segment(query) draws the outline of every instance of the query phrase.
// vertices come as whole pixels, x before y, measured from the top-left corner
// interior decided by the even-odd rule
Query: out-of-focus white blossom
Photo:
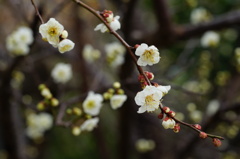
[[[26,132],[27,136],[33,139],[35,139],[39,138],[43,136],[45,131],[49,130],[52,127],[53,123],[53,119],[51,115],[46,113],[34,114],[36,113],[32,113],[27,116],[27,127]]]
[[[81,131],[92,131],[97,125],[99,121],[99,118],[97,117],[93,118],[92,118],[85,121],[80,127]]]
[[[110,100],[110,104],[113,110],[114,109],[120,108],[127,99],[127,96],[123,94],[124,95],[113,95]]]
[[[160,100],[162,98],[163,94],[159,89],[154,86],[146,86],[143,91],[138,92],[136,96],[135,95],[135,100],[136,104],[140,106],[138,113],[144,113],[145,111],[150,112],[155,110],[159,108]]]
[[[27,27],[19,27],[19,28],[8,36],[6,40],[6,47],[9,52],[13,55],[15,56],[26,55],[29,53],[29,46],[33,41],[33,34],[31,29]]]
[[[126,50],[124,46],[117,42],[115,42],[105,45],[105,48],[107,61],[111,67],[115,68],[119,66],[124,63],[124,58],[125,52]]]
[[[101,54],[102,53],[98,50],[93,48],[92,45],[88,44],[86,44],[83,49],[83,57],[88,63],[92,63],[96,61],[96,60],[100,58]]]
[[[138,139],[135,144],[136,150],[139,152],[143,153],[153,150],[155,147],[155,142],[153,140],[147,139]]]
[[[110,26],[112,29],[112,30],[116,31],[121,28],[121,25],[119,21],[120,17],[121,16],[116,16],[110,20],[107,21]],[[99,30],[103,33],[107,32],[108,30],[108,29],[105,24],[101,23],[102,24],[98,24],[95,28],[94,31],[98,31]]]
[[[211,19],[211,15],[205,8],[199,7],[201,8],[197,8],[193,10],[192,11],[190,17],[191,22],[194,24],[198,24],[200,23],[209,21]]]
[[[72,77],[72,69],[70,64],[61,63],[57,63],[59,64],[56,64],[51,73],[51,75],[53,79],[56,83],[63,83],[61,84],[68,82]]]
[[[73,49],[75,45],[72,41],[68,39],[65,39],[61,41],[58,45],[58,49],[60,53],[64,53]]]
[[[148,46],[147,44],[143,43],[139,46],[138,46],[135,52],[136,55],[139,56],[140,56],[137,62],[137,63],[139,66],[143,66],[150,65],[150,66],[159,62],[160,60],[160,55],[158,49],[154,46],[153,45],[149,47]]]
[[[206,32],[205,32],[201,39],[201,45],[204,47],[216,47],[218,44],[220,40],[220,38],[219,34],[213,31],[208,31]]]
[[[163,120],[162,125],[165,129],[173,129],[176,123],[175,122],[172,118],[169,118],[167,117]]]
[[[73,127],[72,130],[72,134],[76,136],[80,135],[81,134],[81,130],[80,127]]]
[[[216,100],[211,100],[208,104],[206,111],[206,113],[208,116],[212,116],[213,115],[218,111],[220,106],[220,102],[219,101],[215,99]]]
[[[202,114],[203,115],[201,111],[197,110],[195,110],[189,113],[189,115],[190,119],[195,122],[197,123],[201,122],[202,118]]]
[[[59,36],[60,38],[60,36],[64,30],[64,29],[63,25],[58,22],[55,18],[50,18],[50,20],[46,23],[40,25],[39,30],[40,34],[41,34],[43,39],[47,41],[52,45],[55,47],[57,47],[60,41]]]
[[[100,112],[100,110],[102,106],[103,98],[101,94],[95,94],[94,92],[90,91],[88,94],[87,98],[84,100],[83,104],[83,108],[84,112],[90,115],[98,115]]]

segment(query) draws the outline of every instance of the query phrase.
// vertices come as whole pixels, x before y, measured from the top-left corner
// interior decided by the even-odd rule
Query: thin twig
[[[33,6],[34,6],[36,13],[40,20],[43,25],[44,23],[44,22],[39,12],[39,11],[34,2],[34,0],[31,0]]]

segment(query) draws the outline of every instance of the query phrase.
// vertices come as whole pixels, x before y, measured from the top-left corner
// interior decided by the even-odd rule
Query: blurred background
[[[157,118],[158,112],[137,114],[138,107],[133,99],[141,87],[137,79],[138,73],[129,54],[122,47],[120,55],[109,56],[107,45],[118,42],[116,38],[111,34],[94,31],[95,26],[101,22],[93,15],[73,1],[67,0],[35,1],[45,23],[50,17],[54,18],[62,24],[69,34],[68,38],[75,43],[74,49],[63,54],[43,40],[38,30],[41,23],[30,0],[0,0],[0,104],[0,159],[77,159],[81,158],[102,159],[157,159],[161,158],[174,159],[240,159],[240,133],[239,129],[240,123],[240,0],[112,0],[83,0],[89,6],[99,11],[110,10],[116,15],[120,16],[121,29],[117,31],[131,46],[143,43],[156,46],[159,50],[161,58],[159,63],[150,67],[144,67],[144,70],[153,72],[155,76],[153,81],[163,85],[171,85],[171,91],[164,97],[163,104],[169,107],[177,113],[176,118],[192,124],[199,123],[205,132],[225,137],[220,148],[214,147],[210,138],[200,139],[197,133],[187,127],[181,126],[180,133],[175,133],[171,130],[165,130],[162,126],[162,120]],[[72,126],[63,122],[58,121],[59,113],[63,112],[63,121],[75,121],[65,110],[67,108],[80,107],[89,90],[102,94],[111,88],[114,81],[119,81],[121,86],[128,98],[122,107],[116,110],[111,109],[109,102],[105,102],[100,112],[98,127],[91,132],[83,132],[78,136],[73,135]],[[11,52],[7,46],[7,38],[21,26],[29,27],[32,31],[33,40],[29,46],[29,50],[24,56]],[[71,65],[72,77],[67,83],[57,83],[52,76],[51,72],[57,63],[65,63]],[[39,110],[39,102],[44,101],[37,86],[43,82],[59,102],[59,107],[51,107],[43,110]],[[44,123],[47,128],[38,135],[35,129],[32,133],[27,132],[34,120],[36,124]],[[44,112],[43,121],[35,121],[35,117]],[[90,51],[85,48],[90,45]]]

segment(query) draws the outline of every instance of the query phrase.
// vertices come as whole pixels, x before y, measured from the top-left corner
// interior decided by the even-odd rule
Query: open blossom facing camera
[[[145,111],[150,112],[155,110],[159,108],[160,100],[161,99],[163,95],[162,93],[157,87],[153,86],[146,86],[145,89],[137,93],[136,97],[135,95],[135,100],[136,104],[140,106],[138,113],[144,113]]]
[[[55,18],[50,18],[50,20],[46,23],[40,25],[39,30],[39,31],[42,36],[43,40],[48,41],[53,47],[58,48],[61,53],[72,50],[74,46],[74,43],[70,40],[66,39],[68,35],[68,32],[65,30],[64,29],[63,25],[58,22]]]
[[[97,125],[99,121],[99,118],[98,117],[94,117],[96,118],[89,119],[84,122],[80,127],[81,131],[92,131]]]
[[[110,100],[110,102],[112,109],[115,109],[120,108],[127,99],[127,96],[125,95],[113,95]]]
[[[58,63],[53,69],[51,73],[51,75],[53,79],[56,83],[63,83],[61,84],[68,82],[72,77],[72,69],[70,64],[60,63]]]
[[[115,18],[112,12],[112,11],[105,10],[102,14],[103,17],[112,29],[113,30],[115,31],[121,28],[121,25],[119,21],[120,17],[121,16],[115,16]],[[108,30],[108,29],[104,23],[100,23],[102,24],[98,24],[95,28],[94,31],[98,31],[99,30],[103,33],[107,32]]]
[[[126,51],[125,47],[121,44],[117,42],[115,42],[105,45],[106,56],[108,64],[114,68],[115,68],[119,66],[124,63],[125,59],[124,60],[125,51]]]
[[[218,44],[220,40],[220,38],[219,34],[213,31],[208,31],[205,33],[204,34],[201,39],[201,45],[204,47],[216,47]]]
[[[89,92],[87,97],[84,101],[83,104],[83,108],[84,112],[90,115],[98,115],[102,106],[103,98],[101,94],[95,94],[95,93],[91,91],[92,92]]]
[[[33,34],[31,29],[27,27],[19,27],[19,28],[7,37],[6,42],[6,46],[7,50],[11,53],[11,55],[15,56],[26,55],[29,53],[29,46],[33,41]]]
[[[158,63],[160,60],[160,55],[158,49],[154,46],[153,45],[149,47],[148,46],[147,44],[143,43],[139,46],[138,46],[135,52],[136,55],[139,56],[140,56],[137,62],[138,65],[141,66],[152,65]]]

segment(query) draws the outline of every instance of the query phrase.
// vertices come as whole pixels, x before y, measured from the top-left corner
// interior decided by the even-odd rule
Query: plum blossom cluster
[[[58,48],[58,49],[60,53],[64,53],[73,49],[75,44],[70,40],[66,38],[68,37],[68,32],[65,30],[64,29],[63,25],[62,25],[54,18],[50,18],[48,22],[40,25],[39,30],[39,31],[42,36],[43,40],[44,40],[50,43],[53,47]]]
[[[70,64],[62,63],[57,63],[53,69],[52,70],[51,75],[54,81],[55,82],[60,84],[64,84],[68,82],[70,79],[71,81],[72,75],[72,68]]]
[[[35,139],[39,139],[43,137],[44,133],[52,127],[53,123],[53,118],[50,114],[42,112],[42,113],[37,114],[33,112],[31,112],[27,114],[27,124],[26,133],[28,137],[35,140]]]
[[[115,16],[114,18],[114,15],[112,11],[108,10],[104,10],[101,14],[107,24],[110,26],[113,31],[116,31],[121,28],[121,25],[119,21],[120,17],[121,16]],[[104,23],[100,23],[102,24],[98,24],[95,28],[94,31],[98,31],[98,30],[102,32],[103,33],[108,32],[109,30]]]
[[[37,109],[40,111],[47,109],[49,107],[57,107],[59,104],[58,98],[57,100],[55,97],[54,98],[49,88],[44,84],[40,84],[39,87],[39,88],[41,95],[45,98],[37,104]]]
[[[110,104],[111,108],[115,110],[121,107],[122,107],[122,106],[127,99],[127,97],[124,93],[124,91],[125,90],[121,89],[121,84],[118,82],[114,82],[113,84],[113,88],[108,89],[108,91],[103,94],[104,99],[106,100],[110,100]]]
[[[32,45],[33,39],[33,33],[32,31],[29,27],[23,26],[21,27],[20,27],[15,31],[8,36],[6,40],[6,46],[7,50],[12,54],[10,55],[17,56],[24,56],[28,54],[29,52],[29,47],[31,43]]]

